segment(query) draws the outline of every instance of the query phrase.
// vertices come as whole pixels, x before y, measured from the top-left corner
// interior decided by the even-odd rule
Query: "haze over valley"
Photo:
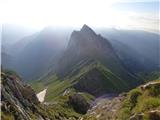
[[[14,1],[2,1],[4,6],[0,8],[6,11],[6,15],[3,14],[3,19],[0,20],[2,30],[0,31],[1,35],[1,119],[4,120],[159,120],[160,118],[160,35],[157,27],[159,23],[158,12],[158,7],[159,1],[153,0],[135,0],[134,2],[130,0],[115,0],[108,2],[106,0],[84,1],[84,0],[76,2],[72,0],[66,1],[47,0],[35,1],[16,0]],[[11,14],[7,6],[13,10]],[[29,6],[30,10],[25,8]]]

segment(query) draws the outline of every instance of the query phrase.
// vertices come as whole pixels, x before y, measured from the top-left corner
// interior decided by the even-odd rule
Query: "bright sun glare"
[[[130,17],[133,15],[137,16],[139,14],[129,11],[123,11],[117,10],[112,7],[113,4],[119,1],[120,0],[2,0],[2,3],[0,7],[0,14],[2,15],[0,19],[0,23],[11,23],[20,24],[37,28],[41,28],[45,26],[51,25],[66,26],[74,26],[78,27],[83,25],[84,23],[95,27],[120,27],[125,28],[136,25],[140,25],[139,24],[136,20],[133,21]]]

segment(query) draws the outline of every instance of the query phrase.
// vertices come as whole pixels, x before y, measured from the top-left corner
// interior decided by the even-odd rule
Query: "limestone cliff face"
[[[21,82],[20,78],[15,75],[7,74],[9,73],[3,73],[2,71],[1,76],[1,87],[2,92],[1,99],[2,117],[3,120],[24,120],[33,120],[33,118],[35,119],[46,120],[47,118],[47,117],[43,115],[42,110],[40,113],[40,104],[33,89],[22,81]]]

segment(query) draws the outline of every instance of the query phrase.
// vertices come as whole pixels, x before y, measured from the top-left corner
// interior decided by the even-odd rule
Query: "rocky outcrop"
[[[83,96],[79,95],[79,94],[68,97],[69,96],[60,96],[58,99],[58,103],[52,104],[46,104],[39,102],[34,90],[27,84],[22,81],[16,74],[11,74],[6,72],[2,72],[1,75],[2,96],[1,99],[1,116],[2,120],[76,120],[84,113],[88,110],[89,106],[89,105],[86,101]],[[68,98],[69,100],[69,102],[68,103]],[[74,110],[75,108],[76,112]]]
[[[4,73],[2,71],[1,75],[2,79],[1,77],[2,89],[1,87],[2,92],[2,96],[1,100],[2,100],[1,104],[2,112],[2,119],[9,119],[9,117],[13,118],[13,120],[32,120],[33,116],[32,114],[36,113],[35,117],[38,119],[39,118],[43,118],[43,115],[39,114],[38,111],[37,107],[39,106],[39,102],[33,89],[28,85],[24,83],[17,77],[13,75],[8,75],[10,74]]]
[[[125,98],[125,94],[120,94],[119,96],[110,94],[106,94],[108,95],[102,96],[96,99],[91,108],[88,110],[86,115],[82,117],[82,120],[119,120],[117,114],[118,113],[120,108],[121,108],[121,103],[124,99]]]
[[[38,100],[34,91],[30,86],[26,84],[22,81],[18,77],[14,75],[10,75],[6,73],[2,72],[1,75],[1,89],[2,93],[1,98],[2,119],[5,120],[34,120],[32,119],[41,120],[48,120],[48,117],[43,113],[45,113],[43,109],[42,109],[39,101]]]
[[[147,84],[141,86],[141,89],[144,90],[148,89],[152,87],[160,86],[160,82],[156,81],[152,82],[148,82]]]
[[[160,80],[153,80],[155,81],[151,81],[132,90],[129,92],[128,93],[125,99],[122,103],[122,105],[119,116],[122,120],[127,120],[125,119],[134,120],[145,120],[143,119],[150,120],[159,120],[160,118],[160,103],[159,99],[160,93]]]
[[[87,112],[87,114],[81,117],[81,120],[145,120],[143,119],[150,120],[160,120],[160,103],[159,99],[160,93],[160,80],[154,80],[156,81],[152,81],[140,86],[134,89],[129,92],[120,94],[120,95],[112,97],[110,96],[97,98],[92,106]]]
[[[85,114],[89,108],[90,106],[90,105],[86,100],[81,94],[76,93],[76,94],[69,96],[69,102],[68,103],[73,107],[75,111],[81,114]]]

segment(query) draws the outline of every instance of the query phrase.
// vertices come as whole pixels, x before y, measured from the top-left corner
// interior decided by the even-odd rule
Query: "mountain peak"
[[[71,48],[69,47],[73,48],[79,46],[81,49],[83,45],[83,50],[85,45],[87,50],[87,48],[90,48],[97,45],[97,42],[100,44],[102,43],[99,41],[97,41],[97,36],[98,37],[96,33],[88,26],[85,24],[84,24],[82,28],[78,31],[73,31],[70,38],[70,42],[68,44],[68,48]]]
[[[69,45],[68,43],[68,48],[72,47],[74,48],[76,44],[76,49],[77,47],[78,46],[83,49],[84,49],[84,46],[86,46],[86,49],[93,48],[93,49],[97,48],[98,50],[98,46],[105,45],[107,44],[107,46],[110,46],[109,42],[105,39],[99,35],[96,34],[90,27],[85,24],[84,24],[82,28],[81,27],[80,31],[73,31],[71,35]]]
[[[84,24],[80,31],[82,32],[86,32],[95,33],[88,25]]]
[[[86,29],[91,29],[88,25],[84,24],[81,29],[81,30]]]

